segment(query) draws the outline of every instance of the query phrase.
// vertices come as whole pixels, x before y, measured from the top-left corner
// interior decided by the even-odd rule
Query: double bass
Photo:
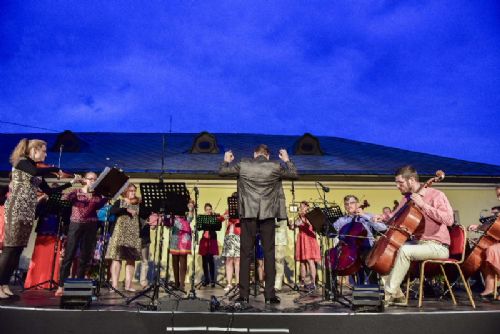
[[[408,200],[393,216],[386,224],[388,225],[387,232],[377,241],[368,255],[365,262],[366,266],[378,273],[382,275],[387,275],[391,270],[394,264],[399,249],[419,227],[423,219],[423,215],[415,205],[412,200]],[[439,170],[435,173],[436,176],[430,179],[420,187],[416,193],[420,193],[424,189],[430,187],[433,183],[442,181],[446,175],[443,171]]]
[[[479,231],[483,232],[483,234],[475,244],[466,257],[464,261],[460,266],[463,272],[465,277],[469,277],[473,275],[476,271],[480,269],[485,259],[486,253],[486,249],[492,245],[500,242],[500,217],[490,216],[492,217],[487,217],[485,222],[479,227]]]
[[[336,247],[329,249],[326,253],[326,258],[325,262],[329,269],[336,272],[337,275],[344,276],[352,275],[360,270],[362,263],[360,250],[363,242],[367,236],[367,231],[364,226],[359,220],[359,216],[358,215],[354,217],[352,222],[342,227],[339,231],[339,243]],[[363,204],[358,208],[363,209],[371,205],[365,200]]]

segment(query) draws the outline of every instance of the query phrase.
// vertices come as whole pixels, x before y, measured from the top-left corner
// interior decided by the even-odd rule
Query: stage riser
[[[251,328],[288,329],[290,333],[384,333],[411,334],[448,333],[458,334],[463,333],[497,333],[500,326],[500,312],[431,313],[417,313],[397,314],[391,313],[369,314],[341,314],[259,313],[253,314],[158,312],[100,311],[34,310],[20,309],[4,309],[0,310],[0,333],[29,333],[36,329],[36,333],[83,333],[102,334],[117,333],[123,334],[134,333],[169,333],[172,328],[178,332],[184,327],[211,327],[210,333],[223,333],[225,330],[213,330],[217,327],[225,329],[229,326],[233,328]],[[199,330],[192,333],[199,333],[205,331]]]

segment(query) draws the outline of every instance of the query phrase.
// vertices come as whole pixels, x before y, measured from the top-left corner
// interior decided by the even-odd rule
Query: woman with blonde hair
[[[139,212],[140,199],[136,195],[136,186],[133,184],[129,184],[126,190],[122,195],[122,199],[116,201],[110,210],[110,214],[115,215],[117,218],[112,235],[110,239],[106,258],[112,259],[111,270],[112,289],[117,289],[123,259],[126,261],[125,274],[125,290],[132,292],[136,290],[131,286],[135,268],[135,261],[141,259],[140,219]]]
[[[43,177],[50,173],[60,173],[59,169],[54,167],[46,168],[41,168],[37,167],[37,163],[43,162],[47,155],[47,145],[45,141],[36,139],[30,140],[26,139],[22,139],[17,145],[11,154],[10,161],[13,167],[12,172],[12,191],[5,203],[5,232],[3,250],[0,256],[0,299],[6,299],[13,294],[8,286],[11,276],[18,265],[21,254],[28,242],[35,219],[35,213],[37,202],[37,191],[39,188],[42,192],[49,194],[60,191],[71,186],[70,183],[51,189]],[[71,183],[79,180],[79,176],[75,176]]]

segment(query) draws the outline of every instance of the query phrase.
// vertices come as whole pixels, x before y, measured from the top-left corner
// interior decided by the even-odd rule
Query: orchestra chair
[[[424,293],[423,292],[425,267],[428,264],[435,264],[439,266],[445,282],[455,306],[457,304],[456,299],[449,281],[448,276],[445,270],[445,266],[454,266],[458,272],[465,288],[470,302],[473,308],[475,308],[475,303],[473,299],[470,287],[460,267],[465,258],[465,249],[467,240],[465,228],[461,225],[457,224],[450,227],[450,237],[449,258],[445,259],[432,259],[421,261],[419,273],[420,273],[418,296],[419,296],[418,307],[422,307]],[[406,304],[408,304],[411,281],[410,283],[410,275],[407,276],[406,299]]]

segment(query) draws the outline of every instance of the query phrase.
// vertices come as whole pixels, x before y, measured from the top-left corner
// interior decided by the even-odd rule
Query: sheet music
[[[94,192],[100,193],[105,196],[112,197],[112,201],[115,201],[125,190],[129,184],[129,178],[121,171],[116,168],[105,167],[104,169],[95,182],[89,187],[89,191]],[[100,186],[100,191],[95,191],[99,188]],[[116,188],[120,185],[121,184],[120,188]]]
[[[91,192],[95,191],[94,190],[104,178],[110,171],[112,169],[108,167],[105,167],[105,168],[94,183],[93,184],[89,186],[89,191]]]

